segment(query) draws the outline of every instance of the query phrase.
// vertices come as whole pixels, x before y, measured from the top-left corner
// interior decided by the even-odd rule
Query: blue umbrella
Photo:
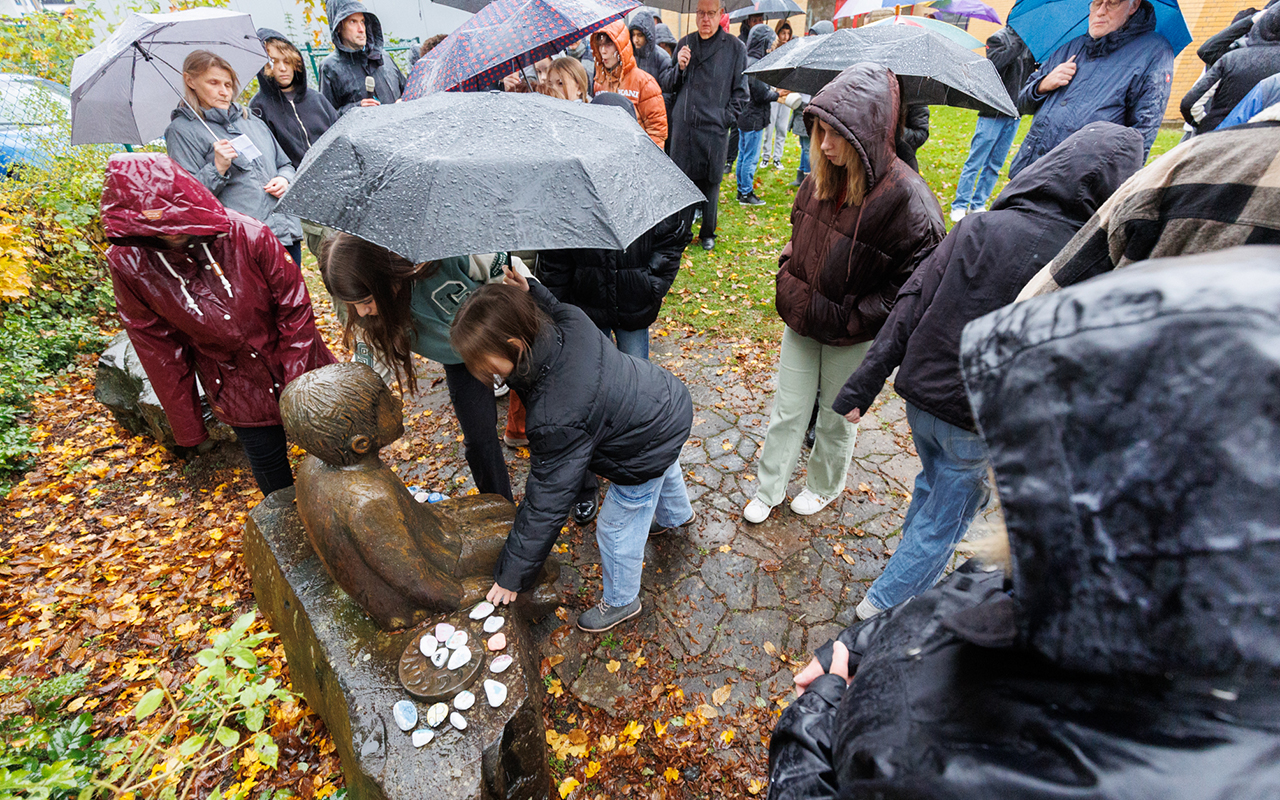
[[[1007,23],[1024,41],[1038,62],[1042,62],[1063,44],[1087,32],[1090,7],[1089,0],[1018,0],[1008,14]],[[1147,0],[1154,8],[1156,20],[1156,31],[1167,40],[1176,55],[1193,40],[1176,0]]]

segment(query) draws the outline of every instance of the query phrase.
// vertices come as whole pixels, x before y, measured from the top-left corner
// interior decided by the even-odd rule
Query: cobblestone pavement
[[[646,661],[668,665],[670,680],[694,702],[724,685],[733,688],[727,701],[718,704],[727,716],[752,708],[773,708],[792,688],[791,676],[816,648],[854,620],[854,608],[893,552],[918,465],[901,400],[888,389],[861,423],[846,490],[833,505],[811,517],[798,517],[783,503],[764,524],[752,525],[741,520],[741,509],[754,493],[755,458],[767,430],[777,352],[745,342],[654,337],[652,360],[682,377],[695,403],[694,427],[681,456],[697,520],[690,530],[653,538],[647,546],[642,595],[644,614],[602,638],[583,634],[567,623],[599,597],[599,559],[592,531],[569,525],[556,551],[564,567],[560,587],[569,613],[547,619],[535,629],[547,656],[565,656],[554,671],[577,700],[620,715],[630,696],[647,693],[643,673],[630,667],[608,671],[609,662],[643,646]],[[410,435],[389,454],[408,483],[460,492],[472,487],[439,367],[433,366],[424,373],[429,389],[408,407]],[[527,472],[527,452],[508,451],[515,492],[521,494]],[[414,417],[442,421],[431,440],[414,440]],[[792,497],[803,487],[805,453],[788,490]],[[499,415],[505,420],[506,400],[500,400]]]

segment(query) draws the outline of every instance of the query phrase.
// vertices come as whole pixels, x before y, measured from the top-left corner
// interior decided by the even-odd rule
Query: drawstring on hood
[[[198,316],[203,316],[203,313],[197,305],[189,292],[185,281],[174,269],[162,251],[157,250],[156,253],[160,260],[174,279],[178,281],[181,291],[189,306]]]
[[[219,278],[229,298],[235,298],[229,281],[226,277],[220,265],[212,255],[207,242],[200,242],[203,248],[212,269]]]

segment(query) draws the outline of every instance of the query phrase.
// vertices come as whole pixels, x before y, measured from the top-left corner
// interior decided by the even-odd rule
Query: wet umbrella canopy
[[[365,238],[417,263],[449,256],[519,249],[584,248],[622,249],[662,219],[705,199],[624,110],[544,97],[497,93],[439,93],[418,101],[356,110],[344,116],[309,150],[279,210]]]
[[[752,5],[737,10],[729,14],[730,22],[745,20],[752,15],[761,15],[767,20],[785,19],[792,16],[801,15],[806,12],[792,0],[757,0]]]
[[[1017,116],[1017,111],[992,63],[985,58],[929,31],[905,26],[885,25],[841,30],[825,35],[805,37],[793,41],[749,67],[746,72],[775,87],[814,95],[845,69],[854,64],[868,62],[887,67],[902,81],[902,102],[912,104],[944,105],[988,111],[1007,116]]]

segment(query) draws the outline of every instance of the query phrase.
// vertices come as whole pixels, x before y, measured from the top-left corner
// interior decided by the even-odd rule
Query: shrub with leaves
[[[73,62],[76,57],[92,48],[96,42],[94,25],[102,20],[102,13],[91,3],[59,13],[51,11],[0,18],[0,72],[27,74],[49,79],[65,84],[69,82]]]

